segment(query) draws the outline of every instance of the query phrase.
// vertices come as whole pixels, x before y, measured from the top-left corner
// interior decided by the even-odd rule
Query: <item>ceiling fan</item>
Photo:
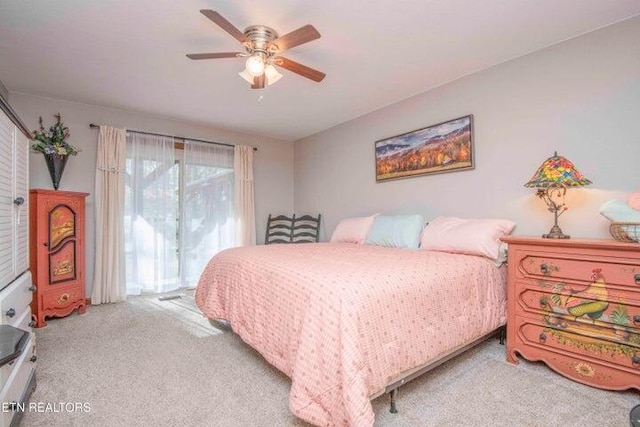
[[[321,82],[325,77],[324,73],[279,55],[284,51],[322,37],[319,32],[311,25],[306,25],[282,36],[278,36],[276,31],[266,26],[256,25],[246,28],[243,33],[239,30],[217,12],[205,9],[199,11],[240,42],[245,47],[245,52],[227,52],[188,54],[186,56],[193,60],[228,58],[235,58],[239,57],[246,58],[246,68],[238,74],[251,84],[251,89],[261,89],[278,81],[282,76],[274,66],[286,69],[316,82]]]

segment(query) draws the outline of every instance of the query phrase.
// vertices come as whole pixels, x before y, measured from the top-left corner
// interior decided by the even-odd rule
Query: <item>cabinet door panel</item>
[[[49,250],[54,251],[65,239],[77,236],[76,235],[76,214],[70,207],[64,204],[61,204],[54,207],[49,213],[49,235],[48,244]]]
[[[49,254],[49,284],[55,284],[68,282],[76,279],[76,242],[72,240],[62,244],[62,246]]]

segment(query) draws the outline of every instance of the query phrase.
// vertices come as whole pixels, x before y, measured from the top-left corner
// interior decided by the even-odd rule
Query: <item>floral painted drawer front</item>
[[[530,360],[542,360],[555,370],[572,379],[597,387],[612,389],[640,388],[640,276],[640,245],[621,244],[613,241],[587,241],[578,239],[567,241],[511,237],[506,240],[509,244],[507,359],[517,364],[516,353]]]

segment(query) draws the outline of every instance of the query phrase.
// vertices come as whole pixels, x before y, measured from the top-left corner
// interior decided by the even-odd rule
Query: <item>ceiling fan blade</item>
[[[283,57],[276,57],[272,60],[274,64],[307,78],[317,82],[321,82],[325,77],[325,73],[324,73]]]
[[[224,30],[236,39],[242,43],[246,42],[246,38],[243,32],[242,32],[218,13],[212,10],[204,9],[199,11],[215,23]]]
[[[239,52],[221,52],[219,53],[208,53],[186,54],[187,57],[193,60],[211,59],[228,58],[235,58],[243,54]]]
[[[251,87],[253,89],[261,89],[265,87],[265,83],[266,79],[264,74],[262,74],[262,75],[254,77],[254,82]]]
[[[286,34],[270,42],[267,47],[268,51],[274,53],[279,53],[305,43],[312,41],[321,37],[320,33],[311,25],[305,25],[305,26]]]

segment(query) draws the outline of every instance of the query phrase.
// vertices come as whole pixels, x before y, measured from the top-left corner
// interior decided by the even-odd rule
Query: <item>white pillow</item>
[[[500,249],[501,243],[500,238],[512,232],[515,226],[514,221],[499,219],[465,219],[453,217],[437,217],[426,226],[421,237],[421,249],[477,255],[496,260],[500,259]]]
[[[366,244],[390,247],[418,249],[420,241],[420,237],[423,227],[424,222],[422,216],[418,214],[412,215],[394,215],[392,216],[380,215],[376,217],[373,225],[370,230],[365,242]]]
[[[373,224],[377,214],[374,215],[365,217],[354,217],[341,220],[331,236],[330,242],[345,242],[363,244]]]

